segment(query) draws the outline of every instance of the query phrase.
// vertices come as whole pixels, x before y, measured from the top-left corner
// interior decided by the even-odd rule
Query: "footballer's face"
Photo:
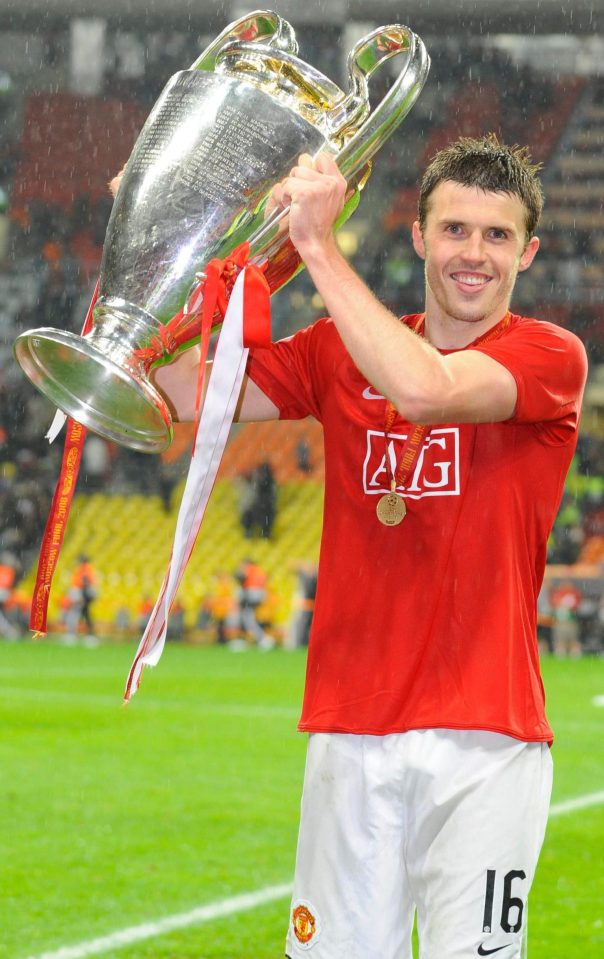
[[[503,318],[508,309],[517,274],[530,266],[540,244],[536,236],[526,242],[525,207],[516,195],[499,192],[487,192],[475,187],[467,187],[451,181],[443,181],[429,194],[426,221],[422,232],[417,221],[413,227],[414,249],[425,262],[427,323],[464,326],[471,339],[490,328]]]

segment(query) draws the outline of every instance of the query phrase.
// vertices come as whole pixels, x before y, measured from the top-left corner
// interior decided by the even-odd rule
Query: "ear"
[[[519,272],[526,270],[531,265],[540,245],[539,237],[533,236],[528,242],[521,256],[518,268]]]
[[[423,237],[419,222],[417,220],[413,223],[412,230],[412,241],[414,249],[418,256],[423,260],[426,258],[426,251]]]

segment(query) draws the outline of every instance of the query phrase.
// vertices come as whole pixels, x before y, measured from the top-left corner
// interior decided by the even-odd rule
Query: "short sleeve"
[[[502,336],[474,347],[504,365],[515,379],[517,387],[517,400],[515,412],[510,422],[519,424],[532,423],[558,424],[564,432],[576,429],[587,375],[587,357],[582,342],[568,330],[543,321],[518,318],[518,322]]]
[[[341,342],[331,320],[323,319],[289,337],[272,344],[268,347],[250,350],[247,368],[247,374],[278,408],[281,419],[300,419],[310,415],[322,422],[322,401],[330,379],[338,364],[338,346]]]

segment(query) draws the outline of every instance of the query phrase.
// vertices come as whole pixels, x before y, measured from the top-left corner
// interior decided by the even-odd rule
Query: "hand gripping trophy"
[[[271,293],[279,289],[301,266],[280,216],[270,213],[269,196],[272,187],[289,172],[301,153],[330,152],[355,190],[343,215],[349,215],[358,201],[357,177],[411,109],[426,80],[430,62],[422,41],[405,26],[394,25],[377,28],[357,43],[348,58],[349,88],[347,93],[298,56],[293,27],[273,12],[256,11],[229,25],[188,70],[180,71],[169,80],[140,133],[126,168],[106,232],[98,290],[86,336],[46,327],[22,333],[15,343],[16,358],[34,385],[72,419],[118,443],[146,452],[162,452],[172,440],[172,422],[168,406],[147,377],[151,363],[166,361],[174,351],[189,347],[199,339],[198,315],[207,264],[214,259],[222,260],[245,243],[252,263],[261,264]],[[379,65],[396,58],[402,66],[388,93],[372,111],[369,100],[369,82]],[[221,321],[221,310],[216,309],[215,325]],[[151,348],[160,341],[161,351]]]

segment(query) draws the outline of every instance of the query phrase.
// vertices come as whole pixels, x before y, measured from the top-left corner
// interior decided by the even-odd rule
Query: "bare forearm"
[[[199,365],[199,347],[194,347],[179,354],[168,364],[158,367],[151,372],[151,382],[161,393],[168,404],[171,414],[176,421],[185,422],[193,422],[195,413],[195,406]],[[209,374],[208,368],[206,378]]]
[[[335,241],[327,246],[303,251],[307,268],[355,364],[372,385],[392,402],[402,415],[414,422],[422,422],[426,416],[433,420],[440,397],[444,401],[451,389],[451,377],[440,354],[421,338],[403,324],[379,302],[338,251]]]
[[[199,347],[194,347],[179,354],[170,364],[156,368],[152,374],[152,381],[168,403],[173,419],[182,422],[192,422],[195,417],[195,406],[199,366]],[[235,416],[237,422],[252,422],[279,418],[279,410],[255,383],[246,376],[243,383]],[[207,363],[204,384],[204,400],[211,369],[211,363]]]

